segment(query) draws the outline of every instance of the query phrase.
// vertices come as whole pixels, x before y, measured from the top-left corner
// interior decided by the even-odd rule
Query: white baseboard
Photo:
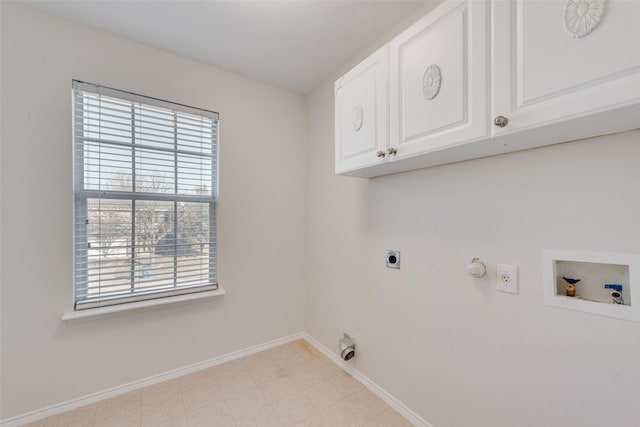
[[[68,411],[131,391],[152,385],[237,359],[284,344],[301,339],[306,339],[307,334],[301,332],[292,335],[250,347],[246,349],[230,353],[201,362],[136,381],[82,397],[74,399],[0,421],[0,427],[16,427],[60,413]]]
[[[397,399],[353,367],[352,363],[343,361],[340,357],[308,334],[304,333],[302,338],[309,343],[357,380],[386,403],[407,419],[411,423],[418,427],[434,427],[429,423]]]

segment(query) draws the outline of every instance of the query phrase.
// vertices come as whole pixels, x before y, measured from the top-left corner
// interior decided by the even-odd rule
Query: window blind
[[[194,292],[217,289],[216,207],[217,195],[217,153],[219,118],[217,113],[74,80],[73,85],[74,182],[75,308],[80,309]]]

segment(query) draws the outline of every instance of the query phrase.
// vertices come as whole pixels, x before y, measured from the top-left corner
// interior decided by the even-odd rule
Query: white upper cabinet
[[[548,126],[572,118],[589,115],[638,103],[640,98],[640,0],[510,0],[512,1],[493,1],[493,116],[504,116],[509,120],[504,127],[493,126],[494,135],[506,134],[544,125]],[[589,133],[605,133],[621,129],[609,128],[611,119],[604,116],[594,116],[587,125],[595,129]],[[640,119],[635,116],[635,125],[639,125]],[[612,116],[616,121],[621,117]],[[628,127],[634,125],[630,120]],[[548,135],[553,140],[555,135]]]
[[[489,28],[489,17],[488,2],[481,0],[458,1],[443,3],[390,42],[390,135],[391,161],[398,160],[487,136],[489,132],[489,66],[488,62]]]
[[[384,47],[336,82],[336,172],[354,176],[372,177],[591,137],[640,127],[640,0],[446,0]]]
[[[370,56],[338,80],[335,84],[335,173],[341,173],[387,162],[388,158],[386,152],[388,144],[388,81],[389,51],[387,45]]]

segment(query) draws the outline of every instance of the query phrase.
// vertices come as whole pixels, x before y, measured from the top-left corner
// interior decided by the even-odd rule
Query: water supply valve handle
[[[470,276],[474,278],[483,278],[486,274],[486,267],[484,263],[478,258],[473,258],[470,264],[468,264],[467,269]]]
[[[609,289],[617,291],[622,292],[623,288],[624,287],[620,284],[605,284],[604,287],[605,289]]]

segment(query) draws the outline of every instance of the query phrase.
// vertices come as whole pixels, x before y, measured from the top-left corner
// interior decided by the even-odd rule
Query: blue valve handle
[[[604,287],[606,289],[610,289],[621,292],[623,290],[623,286],[620,284],[605,284]]]

